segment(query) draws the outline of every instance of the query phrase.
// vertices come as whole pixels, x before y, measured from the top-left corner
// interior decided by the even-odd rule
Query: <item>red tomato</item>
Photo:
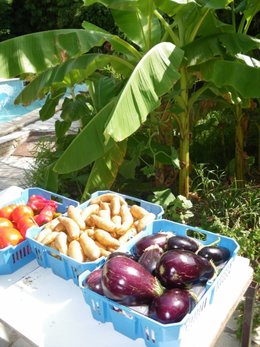
[[[17,222],[17,228],[23,237],[25,237],[27,229],[28,229],[33,226],[37,225],[32,217],[25,215],[25,216],[20,218]]]
[[[20,218],[26,216],[34,217],[34,213],[32,209],[32,208],[26,205],[18,205],[13,211],[11,215],[11,220],[17,223]]]
[[[0,227],[0,249],[2,249],[10,245],[11,245],[15,246],[24,240],[24,238],[17,229],[16,229],[12,227]]]
[[[13,227],[13,223],[8,219],[6,218],[0,217],[0,227],[4,226],[9,227]]]
[[[1,208],[0,209],[0,217],[1,217],[5,218],[10,219],[10,217],[13,211],[17,206],[16,204],[12,204],[5,206]]]

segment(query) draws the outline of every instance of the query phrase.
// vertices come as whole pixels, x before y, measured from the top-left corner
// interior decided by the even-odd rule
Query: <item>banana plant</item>
[[[189,175],[190,169],[189,144],[191,132],[190,121],[194,105],[206,89],[213,85],[218,88],[229,88],[236,91],[241,97],[259,97],[260,86],[259,68],[247,65],[236,57],[242,53],[249,58],[252,51],[259,48],[259,40],[242,33],[234,31],[233,25],[224,23],[217,17],[217,10],[224,10],[234,14],[233,0],[205,0],[201,1],[189,0],[147,0],[105,0],[99,2],[110,8],[115,21],[125,38],[113,35],[89,23],[83,23],[83,30],[59,30],[28,35],[0,43],[0,77],[11,77],[25,74],[31,78],[31,82],[17,98],[17,102],[29,103],[47,93],[51,93],[41,117],[47,118],[53,115],[55,106],[67,87],[84,82],[88,84],[92,103],[92,113],[76,137],[54,165],[54,171],[58,173],[68,173],[94,163],[84,194],[97,188],[111,186],[124,159],[129,138],[144,127],[154,126],[150,121],[152,116],[157,117],[157,123],[164,133],[168,128],[169,134],[167,144],[173,149],[172,135],[174,124],[177,124],[180,136],[179,155],[179,194],[189,196]],[[100,88],[108,71],[110,72],[110,92],[104,89],[105,101],[98,103]],[[112,45],[112,54],[93,53],[93,48],[102,46],[106,41]],[[254,12],[247,12],[247,26],[259,5],[253,1]],[[85,6],[98,1],[85,0]],[[67,120],[65,130],[69,127],[71,119]],[[165,127],[165,118],[170,127]]]

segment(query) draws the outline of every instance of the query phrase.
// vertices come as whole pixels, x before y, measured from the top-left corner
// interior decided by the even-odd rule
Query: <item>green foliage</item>
[[[7,15],[7,17],[10,22],[10,29],[13,36],[18,36],[31,33],[55,29],[72,28],[81,28],[82,21],[86,20],[112,32],[116,32],[117,30],[112,16],[109,9],[100,4],[94,4],[88,8],[83,5],[83,0],[38,0],[37,2],[29,0],[12,0],[12,7]]]
[[[193,216],[193,213],[191,212],[192,208],[192,202],[183,196],[179,195],[177,197],[172,193],[170,189],[164,189],[166,190],[156,191],[153,192],[154,196],[152,200],[152,202],[156,203],[162,206],[165,212],[164,214],[164,218],[167,218],[176,222],[185,223],[187,223],[189,219]]]
[[[10,33],[11,27],[11,8],[10,1],[6,0],[0,0],[0,41],[2,41],[11,37]]]
[[[226,176],[225,172],[216,168],[210,169],[205,165],[201,165],[196,168],[193,181],[193,189],[197,194],[197,198],[193,204],[192,211],[194,215],[190,221],[191,224],[213,232],[233,238],[238,242],[240,249],[238,254],[249,259],[250,263],[254,270],[254,281],[259,284],[260,282],[260,255],[259,251],[260,239],[260,204],[259,185],[253,183],[247,184],[244,189],[240,189],[233,185],[227,185]],[[259,303],[260,295],[259,289],[256,295],[254,308],[253,329],[260,326],[260,307]],[[237,337],[241,339],[241,330],[243,319],[243,303],[241,303],[237,310],[237,320],[238,326],[237,333]]]
[[[259,186],[252,183],[243,189],[239,189],[233,184],[227,185],[225,172],[217,169],[209,169],[202,165],[196,169],[196,173],[193,182],[193,191],[196,192],[199,199],[194,203],[192,224],[199,226],[207,230],[225,235],[236,239],[240,246],[240,254],[250,259],[251,263],[255,270],[255,277],[256,281],[260,282],[260,269],[258,265],[260,261],[259,247],[260,239],[260,203]]]
[[[54,175],[72,172],[107,158],[108,153],[122,141],[135,135],[139,130],[151,128],[150,137],[156,124],[152,121],[154,113],[161,116],[157,118],[159,131],[153,139],[157,146],[168,146],[168,150],[161,151],[150,147],[148,166],[140,169],[145,177],[154,178],[156,186],[167,186],[173,184],[173,180],[168,180],[168,170],[172,168],[172,176],[175,176],[175,170],[179,168],[179,193],[187,197],[189,193],[190,155],[189,151],[192,129],[191,119],[197,110],[198,103],[209,98],[208,91],[226,104],[226,108],[242,111],[243,106],[249,103],[249,98],[259,96],[259,63],[253,57],[253,50],[259,48],[260,41],[253,37],[246,35],[247,29],[258,9],[257,1],[250,6],[246,3],[241,15],[241,30],[237,31],[233,22],[238,10],[230,5],[232,1],[228,0],[217,1],[211,0],[202,3],[197,1],[177,2],[168,0],[143,2],[139,1],[119,1],[107,0],[101,2],[111,11],[114,20],[120,31],[120,37],[85,21],[82,30],[71,29],[50,31],[23,36],[5,43],[0,48],[0,74],[9,77],[15,75],[30,76],[31,83],[27,86],[15,102],[26,104],[51,92],[41,113],[42,120],[52,117],[57,101],[62,98],[62,88],[67,88],[79,83],[86,83],[89,88],[90,107],[84,107],[84,100],[77,98],[70,101],[63,99],[63,122],[56,124],[58,138],[64,136],[71,123],[78,118],[82,119],[85,112],[89,118],[80,129],[78,135],[54,165]],[[96,176],[101,180],[95,186],[112,185],[111,177],[117,178],[117,173],[122,172],[119,167],[111,168],[111,175],[104,175],[96,170],[106,170],[104,165],[94,165]],[[106,75],[113,81],[118,79],[120,88],[112,88],[113,93],[107,93],[112,83],[102,84],[105,89],[97,88],[93,83],[102,80]],[[231,24],[222,22],[216,13],[220,10],[231,12]],[[99,54],[101,47],[110,44],[109,54]],[[83,4],[93,6],[97,1],[85,0]],[[105,103],[99,102],[101,93],[105,96]],[[87,182],[85,186],[94,188],[92,182]],[[236,147],[236,155],[242,154],[243,147],[239,152]],[[243,143],[241,135],[237,143]],[[164,18],[170,18],[170,23]]]
[[[60,193],[61,195],[70,197],[78,201],[80,200],[83,194],[84,185],[90,171],[90,167],[83,170],[75,172],[69,175],[54,175],[52,169],[53,164],[57,159],[59,153],[63,151],[63,146],[66,147],[70,141],[72,141],[75,135],[65,136],[56,149],[56,144],[53,137],[46,136],[39,139],[32,150],[32,155],[34,156],[35,160],[25,172],[24,182],[24,186],[30,187],[35,186],[55,192]]]
[[[223,110],[213,110],[205,115],[203,113],[200,118],[195,123],[193,127],[193,136],[191,144],[191,156],[194,162],[215,164],[220,167],[225,168],[234,156],[234,118],[232,114],[229,110],[221,111]],[[201,114],[199,109],[198,114],[199,116]],[[198,157],[197,153],[201,153]],[[202,108],[204,105],[201,105]]]

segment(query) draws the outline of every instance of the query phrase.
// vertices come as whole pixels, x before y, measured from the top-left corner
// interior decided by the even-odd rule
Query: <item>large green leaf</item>
[[[83,198],[88,194],[86,193],[91,193],[98,190],[107,189],[111,188],[112,184],[113,184],[116,177],[119,169],[124,159],[127,147],[127,141],[123,141],[119,143],[115,143],[113,147],[101,158],[96,161],[93,166],[86,185],[85,190],[83,194]]]
[[[113,97],[119,93],[122,87],[122,81],[119,81],[112,77],[106,76],[101,76],[96,80],[90,81],[88,82],[89,90],[93,104],[94,108],[95,108],[96,112],[100,111]]]
[[[200,65],[200,70],[202,75],[202,79],[213,82],[213,84],[219,88],[225,87],[229,87],[233,88],[244,98],[260,98],[260,69],[249,66],[238,61],[233,61],[213,60]]]
[[[146,8],[143,12],[140,8],[136,7],[134,11],[113,10],[112,13],[116,23],[122,32],[126,35],[128,39],[135,43],[143,52],[147,52],[152,46],[160,42],[161,36],[161,28],[160,24],[158,20],[153,13],[154,9],[151,0],[146,0],[145,4],[146,3],[151,3],[150,12]]]
[[[90,164],[99,158],[100,158],[116,144],[111,138],[105,145],[105,140],[103,134],[107,120],[115,104],[115,100],[113,100],[103,108],[85,127],[77,136],[66,150],[57,161],[55,166],[54,171],[61,173],[69,173],[81,169],[86,166]]]
[[[77,81],[80,83],[89,77],[95,70],[104,68],[109,65],[113,67],[117,72],[125,75],[126,76],[130,75],[131,71],[133,70],[134,66],[129,63],[125,60],[119,57],[102,54],[86,54],[88,55],[83,55],[77,58],[71,59],[57,66],[50,68],[41,74],[36,77],[31,83],[26,86],[16,99],[16,103],[28,104],[30,103],[39,97],[41,97],[43,93],[48,91],[50,87],[54,84],[62,82],[66,76],[75,70],[79,70],[81,80]]]
[[[107,139],[111,136],[116,141],[121,141],[135,132],[145,121],[149,113],[159,106],[160,102],[159,97],[168,92],[173,85],[180,77],[178,70],[183,58],[183,51],[172,44],[164,42],[155,46],[144,56],[136,67],[126,84],[110,117],[110,120],[105,130],[105,135]]]
[[[171,16],[172,15],[177,13],[184,5],[195,4],[199,6],[202,6],[206,8],[213,9],[223,9],[227,7],[229,3],[230,3],[234,0],[202,0],[198,1],[194,0],[156,0],[154,1],[156,5],[156,6],[166,13]]]
[[[87,52],[93,47],[102,45],[106,41],[99,36],[95,36],[92,32],[81,29],[60,29],[62,30],[57,30],[35,33],[14,38],[0,43],[0,78],[7,78],[16,77],[23,73],[38,73],[43,71],[50,67],[57,65],[72,57],[78,56]]]
[[[193,42],[187,45],[183,48],[185,52],[185,57],[187,62],[187,66],[193,66],[211,59],[214,57],[234,56],[240,52],[246,53],[255,49],[260,49],[260,40],[256,38],[243,34],[231,33],[220,33],[218,34],[209,36],[194,40]]]

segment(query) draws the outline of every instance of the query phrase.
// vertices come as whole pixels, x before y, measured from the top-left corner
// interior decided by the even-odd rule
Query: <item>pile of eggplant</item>
[[[164,232],[162,231],[156,234],[145,236],[138,241],[133,249],[132,253],[117,252],[111,253],[101,268],[96,269],[88,275],[82,285],[116,302],[130,307],[133,309],[137,308],[140,313],[140,307],[147,308],[142,313],[155,320],[164,324],[180,322],[194,307],[197,301],[196,296],[193,291],[196,285],[200,285],[205,286],[206,282],[216,276],[216,272],[221,264],[223,265],[230,257],[230,252],[227,248],[215,245],[211,245],[205,246],[187,236],[179,236],[175,235],[171,232]]]

